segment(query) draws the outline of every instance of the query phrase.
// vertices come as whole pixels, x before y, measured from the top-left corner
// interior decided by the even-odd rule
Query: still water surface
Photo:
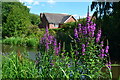
[[[37,47],[33,48],[20,46],[15,46],[2,44],[0,44],[1,45],[2,45],[2,54],[8,54],[12,52],[16,52],[20,51],[20,53],[28,52],[30,59],[35,60],[37,58],[35,57],[38,52],[37,49]]]

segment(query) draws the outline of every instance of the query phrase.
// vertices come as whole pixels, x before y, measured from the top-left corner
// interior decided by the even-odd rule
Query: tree
[[[119,36],[120,32],[120,9],[119,11],[120,7],[120,2],[92,2],[91,7],[92,12],[94,9],[95,11],[93,15],[94,16],[96,16],[96,23],[98,24],[97,26],[102,28],[103,34],[103,36],[106,36],[108,38],[110,47],[110,55],[112,59],[116,60],[120,60],[119,56],[120,57],[119,51],[120,53],[120,34]]]
[[[27,31],[27,27],[30,27],[28,26],[32,23],[30,23],[29,13],[29,9],[25,6],[23,6],[25,5],[19,2],[3,2],[2,5],[2,17],[3,31],[3,37],[8,36],[6,37],[16,36],[20,36],[21,34],[25,34]]]
[[[40,21],[40,16],[36,14],[30,13],[30,19],[32,24],[35,25],[39,25]]]

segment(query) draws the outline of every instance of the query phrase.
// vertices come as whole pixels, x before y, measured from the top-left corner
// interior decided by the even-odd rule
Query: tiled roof
[[[64,23],[71,15],[66,14],[62,14],[50,13],[43,13],[50,24],[51,23],[56,23],[54,24]]]

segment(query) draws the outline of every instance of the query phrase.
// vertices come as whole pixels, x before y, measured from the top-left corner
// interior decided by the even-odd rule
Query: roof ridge
[[[69,15],[71,14],[59,13],[42,13],[45,14],[56,14],[65,15]]]

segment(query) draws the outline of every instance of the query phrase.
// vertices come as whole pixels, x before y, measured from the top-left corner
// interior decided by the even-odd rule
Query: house
[[[46,28],[44,27],[48,26],[48,28],[52,29],[61,28],[61,24],[62,25],[65,23],[71,22],[75,22],[76,20],[72,15],[64,14],[50,13],[40,13],[40,18],[42,23],[40,24],[40,28]]]

